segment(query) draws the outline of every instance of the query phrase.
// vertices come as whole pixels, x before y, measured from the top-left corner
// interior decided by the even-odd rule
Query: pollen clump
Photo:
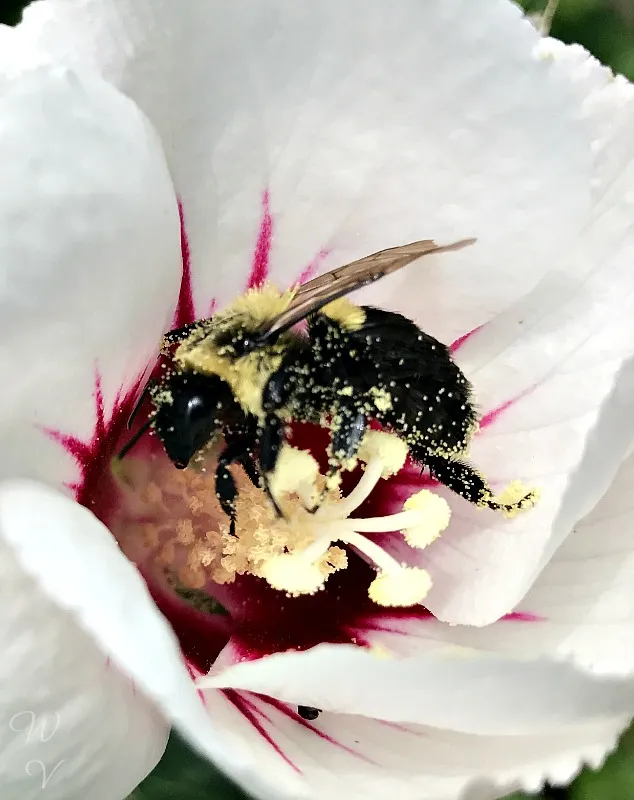
[[[530,509],[535,506],[539,499],[539,490],[535,488],[529,489],[520,480],[515,480],[510,483],[502,492],[494,498],[494,502],[499,506],[502,512],[507,518],[512,519],[516,517],[519,513]]]

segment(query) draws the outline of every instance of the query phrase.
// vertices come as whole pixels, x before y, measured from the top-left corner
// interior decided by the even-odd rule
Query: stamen
[[[272,588],[294,596],[319,592],[333,573],[348,566],[347,552],[335,543],[351,546],[378,571],[367,592],[372,601],[383,606],[410,606],[423,602],[433,582],[426,570],[397,562],[380,544],[363,534],[400,532],[411,547],[423,549],[437,539],[450,523],[450,508],[443,498],[425,488],[409,498],[398,513],[372,518],[350,518],[350,514],[365,501],[379,481],[401,470],[408,455],[407,446],[394,434],[372,430],[365,435],[357,457],[366,467],[356,487],[343,499],[337,489],[329,488],[312,454],[284,444],[274,471],[268,476],[271,493],[284,513],[280,518],[264,490],[252,484],[239,466],[230,467],[237,487],[235,536],[230,533],[227,519],[220,508],[214,490],[213,478],[221,443],[206,452],[196,470],[176,471],[159,459],[149,462],[131,458],[119,463],[117,477],[133,497],[124,526],[130,532],[137,528],[136,542],[144,542],[164,570],[186,588],[205,591],[209,584],[231,583],[237,576],[248,574],[264,579]],[[486,498],[489,505],[496,504],[508,514],[533,504],[536,496],[515,482],[497,497]],[[321,505],[315,514],[310,512],[321,497]]]
[[[337,506],[337,517],[342,518],[347,517],[365,501],[381,478],[385,479],[399,472],[406,460],[408,451],[406,444],[394,435],[380,431],[368,431],[365,435],[358,454],[359,460],[366,463],[365,471],[355,489],[343,500]],[[329,511],[328,507],[324,505],[323,509],[324,515]]]

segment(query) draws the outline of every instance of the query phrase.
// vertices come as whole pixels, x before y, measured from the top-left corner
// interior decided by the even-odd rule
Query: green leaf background
[[[603,62],[634,80],[634,0],[561,0],[552,29],[552,35],[566,42],[578,42],[584,45]],[[197,756],[176,734],[172,734],[165,755],[155,770],[127,800],[241,800],[245,795],[205,761]],[[620,746],[599,771],[586,770],[566,789],[546,787],[539,796],[539,800],[634,800],[634,727],[623,738]],[[0,22],[14,24],[19,21],[21,10],[27,3],[6,1],[0,4]],[[537,13],[544,9],[544,0],[523,0],[522,4],[527,11]],[[528,796],[523,794],[508,795],[507,800],[528,800]]]

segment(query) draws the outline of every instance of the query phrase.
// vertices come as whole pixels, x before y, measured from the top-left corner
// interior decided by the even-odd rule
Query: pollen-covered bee
[[[148,388],[153,407],[148,421],[123,449],[122,456],[149,426],[154,429],[174,465],[184,469],[199,451],[217,437],[223,436],[226,446],[218,461],[215,486],[222,507],[235,525],[236,486],[228,466],[239,462],[253,482],[268,490],[288,425],[294,421],[326,426],[331,432],[328,482],[336,484],[342,471],[352,466],[368,425],[373,421],[398,435],[408,446],[411,457],[447,487],[473,504],[511,513],[533,502],[530,494],[507,501],[497,501],[486,481],[464,458],[478,423],[470,383],[451,358],[448,348],[400,314],[352,303],[345,295],[403,267],[424,255],[462,248],[475,240],[464,240],[444,247],[427,240],[380,252],[327,273],[294,290],[280,292],[268,285],[248,291],[222,312],[165,335],[162,352],[170,354],[170,365],[162,377]],[[295,327],[304,322],[304,331]]]

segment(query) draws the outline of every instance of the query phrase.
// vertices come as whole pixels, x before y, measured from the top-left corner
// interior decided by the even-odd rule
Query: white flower
[[[302,5],[286,0],[201,3],[49,0],[32,4],[17,30],[0,29],[0,453],[0,644],[2,664],[0,791],[4,800],[40,798],[43,785],[54,800],[120,800],[157,761],[170,723],[256,797],[450,799],[476,790],[482,798],[571,778],[584,760],[599,764],[634,711],[634,613],[632,520],[634,347],[634,160],[631,153],[634,89],[578,49],[542,41],[511,2],[463,0],[330,0]],[[92,514],[113,511],[108,461],[161,333],[172,323],[181,280],[179,320],[223,305],[267,273],[280,287],[379,249],[427,237],[446,241],[477,235],[475,247],[420,262],[364,291],[363,299],[409,315],[426,331],[455,346],[456,358],[474,385],[483,419],[470,456],[497,488],[515,478],[542,488],[539,506],[513,521],[473,508],[440,489],[453,511],[448,529],[424,550],[406,550],[401,537],[382,537],[383,547],[428,572],[433,582],[424,610],[381,612],[355,587],[367,568],[358,559],[337,573],[338,591],[287,600],[253,578],[223,591],[230,620],[189,612],[164,592],[156,595],[188,658],[108,529]],[[411,472],[381,482],[368,501],[377,508],[401,504],[419,484]],[[296,716],[297,703],[324,709],[313,723]],[[201,701],[191,676],[213,665]],[[148,571],[141,546],[119,538],[124,548]],[[179,202],[186,235],[181,259]]]

